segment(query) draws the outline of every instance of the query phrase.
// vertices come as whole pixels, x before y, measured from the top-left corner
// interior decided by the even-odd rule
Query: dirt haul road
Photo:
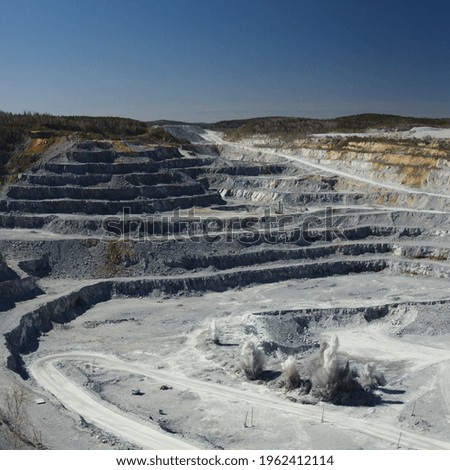
[[[54,364],[66,361],[86,362],[92,365],[95,359],[95,367],[124,371],[162,381],[182,390],[190,389],[200,394],[207,394],[231,401],[241,400],[254,406],[274,409],[291,415],[310,420],[321,420],[322,408],[296,404],[274,397],[266,396],[250,391],[245,391],[218,384],[203,382],[157,370],[152,370],[148,365],[136,362],[128,362],[113,356],[109,356],[94,352],[68,352],[48,356],[38,359],[31,365],[30,373],[41,386],[49,391],[65,406],[97,426],[130,442],[147,449],[196,449],[193,445],[169,435],[135,417],[128,416],[116,408],[103,401],[89,390],[72,382]],[[336,409],[327,410],[326,422],[352,431],[359,432],[386,441],[387,447],[397,442],[401,430],[402,434],[402,447],[421,449],[450,449],[450,443],[405,431],[388,423],[371,421],[370,423],[347,416],[344,411]]]
[[[281,157],[301,167],[305,167],[313,168],[322,172],[329,173],[343,177],[352,180],[382,188],[410,194],[415,194],[445,198],[450,200],[450,196],[443,193],[430,192],[393,184],[385,183],[372,179],[362,177],[348,172],[310,161],[306,158],[299,155],[287,154],[275,149],[260,148],[229,141],[223,140],[218,132],[208,130],[202,136],[207,143],[219,145],[228,145],[244,152],[249,151],[258,151],[261,155]]]

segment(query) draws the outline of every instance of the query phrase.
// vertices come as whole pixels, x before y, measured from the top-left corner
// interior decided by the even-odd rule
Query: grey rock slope
[[[0,201],[0,330],[5,340],[2,350],[4,361],[3,376],[13,372],[28,378],[24,357],[38,349],[42,336],[59,325],[71,322],[96,304],[116,298],[150,296],[164,299],[182,296],[200,296],[208,292],[221,292],[290,281],[353,276],[356,284],[360,275],[379,272],[386,276],[405,277],[448,279],[450,272],[450,228],[448,198],[444,195],[409,192],[355,179],[333,171],[309,166],[277,154],[223,142],[206,131],[184,126],[173,126],[167,130],[192,142],[189,152],[173,147],[148,148],[131,145],[119,151],[112,142],[75,142],[54,153],[19,177],[5,192]],[[263,344],[268,355],[277,350],[296,353],[313,344],[286,340],[296,334],[303,342],[305,325],[320,324],[329,319],[344,323],[355,317],[367,322],[383,318],[395,309],[415,307],[421,311],[434,303],[443,311],[449,302],[447,298],[426,299],[423,303],[400,299],[363,306],[355,299],[353,306],[265,310],[254,299],[253,317],[262,319],[268,332]]]

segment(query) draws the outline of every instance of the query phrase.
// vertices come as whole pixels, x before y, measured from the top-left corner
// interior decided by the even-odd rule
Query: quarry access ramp
[[[27,381],[34,369],[27,368],[25,357],[38,350],[43,336],[59,325],[66,325],[98,303],[122,297],[200,295],[286,281],[352,276],[355,282],[366,273],[379,273],[384,276],[448,279],[450,272],[450,231],[448,195],[427,191],[414,190],[367,178],[291,155],[224,141],[218,133],[179,126],[171,130],[178,136],[188,136],[192,146],[189,151],[178,147],[131,147],[125,151],[108,142],[75,142],[24,172],[4,192],[0,200],[0,290],[2,294],[0,331],[5,341],[2,350],[5,378],[15,373]],[[360,315],[368,322],[383,318],[396,308],[413,308],[421,303],[415,299],[361,306],[356,299],[353,307],[320,309],[306,313],[323,316]],[[241,397],[251,403],[283,409],[316,420],[318,409],[305,414],[306,407],[253,396]],[[354,421],[349,428],[394,442],[400,432],[396,427],[365,429]],[[441,441],[405,432],[407,446],[421,448],[448,448]],[[232,393],[214,385],[193,381],[191,385],[207,393]],[[178,442],[149,441],[134,441],[141,445],[175,447]],[[447,305],[450,299],[443,297],[423,301],[424,306]],[[120,221],[121,233],[108,231],[105,220]],[[87,413],[95,412],[100,420],[102,405],[94,398]],[[304,311],[284,312],[280,309],[272,315],[301,315]],[[46,366],[48,374],[58,360],[53,357]],[[336,425],[347,426],[337,412]],[[251,315],[263,315],[256,306]],[[68,404],[76,412],[80,404]],[[111,426],[112,414],[109,421],[99,425]],[[58,376],[62,387],[66,379]]]

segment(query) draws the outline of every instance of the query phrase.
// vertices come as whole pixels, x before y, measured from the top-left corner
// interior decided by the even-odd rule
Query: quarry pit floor
[[[41,336],[38,351],[25,357],[36,393],[45,396],[47,403],[35,408],[42,426],[51,425],[52,409],[64,405],[68,413],[83,415],[83,425],[75,433],[83,444],[83,434],[98,429],[98,448],[122,447],[259,449],[268,448],[395,449],[401,431],[403,448],[450,448],[450,436],[448,383],[450,379],[450,335],[439,335],[441,317],[436,310],[446,308],[450,299],[446,280],[423,279],[419,289],[415,277],[396,276],[380,272],[350,276],[342,276],[262,285],[199,296],[117,298],[98,304],[70,323]],[[371,360],[386,375],[387,385],[378,391],[380,402],[374,406],[337,406],[325,403],[310,405],[295,402],[299,395],[277,385],[277,379],[252,382],[244,377],[239,366],[240,347],[246,338],[256,337],[270,341],[277,337],[276,311],[363,307],[382,304],[394,305],[386,316],[369,322],[356,313],[345,319],[342,315],[332,315],[309,326],[307,339],[311,347],[296,355],[301,374],[320,341],[335,333],[340,339],[340,354],[356,368]],[[265,367],[277,378],[285,355],[280,351],[270,357]],[[416,314],[402,304],[422,302],[424,310]],[[211,323],[214,319],[220,344],[211,342]],[[304,336],[294,331],[291,347],[306,341]],[[252,412],[253,427],[244,423]],[[429,319],[422,319],[425,311],[429,311]],[[138,390],[142,395],[132,395],[132,390]],[[110,412],[110,422],[103,421]]]
[[[11,287],[18,296],[1,313],[0,333],[5,337],[0,383],[4,390],[18,384],[28,390],[27,415],[49,449],[450,449],[450,321],[448,192],[444,174],[429,189],[405,187],[392,172],[366,174],[358,159],[328,160],[313,154],[225,142],[216,132],[202,131],[194,140],[199,155],[172,155],[168,150],[124,156],[92,144],[76,147],[73,153],[57,152],[54,159],[14,184],[0,214],[0,293]],[[319,225],[318,234],[333,236],[292,243],[275,232],[261,244],[246,245],[245,230],[238,230],[230,243],[195,243],[178,230],[166,244],[152,232],[146,242],[131,246],[103,243],[102,221],[105,215],[119,216],[124,193],[139,215],[150,203],[160,216],[169,214],[178,197],[202,219],[213,218],[219,228],[241,218],[264,219],[267,210],[293,217],[283,230],[292,238],[311,216],[323,217],[329,208],[343,233],[342,238],[334,225]],[[294,356],[301,378],[309,378],[311,364],[322,343],[335,335],[339,338],[338,360],[360,373],[369,362],[385,375],[386,384],[374,390],[372,404],[346,406],[322,402],[284,385],[283,362]],[[267,362],[259,380],[250,381],[242,371],[241,348],[248,339],[263,348]],[[180,194],[177,185],[191,193]],[[67,198],[67,183],[71,188],[71,198]],[[177,226],[171,219],[167,231]]]

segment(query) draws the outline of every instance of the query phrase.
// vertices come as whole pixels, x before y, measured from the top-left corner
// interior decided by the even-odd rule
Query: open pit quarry
[[[24,390],[21,429],[3,418],[0,445],[72,449],[450,449],[450,156],[419,130],[383,142],[382,134],[373,142],[340,143],[339,136],[315,136],[288,146],[261,136],[235,141],[225,140],[223,134],[193,126],[165,126],[174,137],[191,142],[187,145],[148,146],[110,141],[61,140],[44,150],[41,159],[3,188],[0,199],[0,327],[2,356],[0,386],[7,396]]]

